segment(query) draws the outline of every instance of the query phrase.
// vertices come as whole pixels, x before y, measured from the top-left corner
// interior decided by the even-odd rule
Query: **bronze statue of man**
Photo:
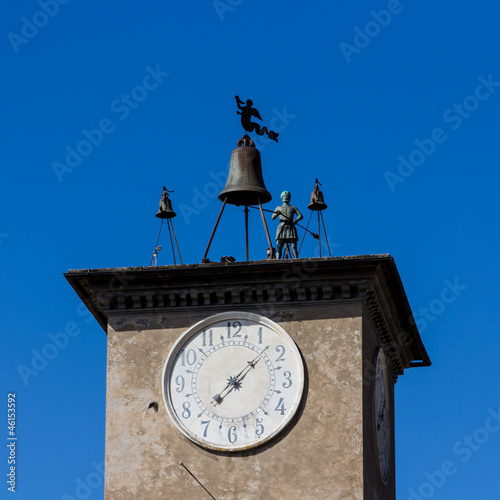
[[[290,244],[292,254],[294,258],[298,258],[297,244],[298,238],[297,230],[295,226],[299,221],[303,219],[303,216],[297,208],[297,207],[290,205],[291,194],[287,191],[283,191],[281,194],[283,205],[275,209],[272,215],[273,220],[279,217],[280,222],[277,229],[276,236],[278,258],[281,259],[282,255],[283,245],[286,243]],[[296,217],[294,221],[294,216]]]

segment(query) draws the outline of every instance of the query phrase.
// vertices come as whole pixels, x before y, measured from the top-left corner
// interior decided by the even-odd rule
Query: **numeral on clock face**
[[[194,365],[197,359],[197,355],[194,349],[189,349],[186,355],[186,350],[181,351],[181,362],[182,366],[186,366],[186,364],[191,366]]]
[[[219,450],[236,451],[257,446],[271,439],[287,425],[295,413],[301,400],[304,382],[304,370],[301,357],[294,342],[280,326],[261,316],[248,313],[222,313],[206,319],[185,332],[174,345],[166,361],[163,376],[164,397],[168,412],[174,423],[185,436],[203,446]]]
[[[241,336],[240,332],[242,328],[242,326],[241,322],[237,321],[236,321],[231,324],[231,322],[227,322],[227,338],[241,338]]]
[[[210,347],[213,346],[213,331],[211,328],[208,332],[208,334],[206,330],[203,330],[202,337],[202,345],[203,347],[210,346]]]

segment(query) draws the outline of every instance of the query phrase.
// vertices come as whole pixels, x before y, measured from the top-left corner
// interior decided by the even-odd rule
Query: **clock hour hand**
[[[222,404],[224,397],[232,390],[231,383],[230,381],[226,386],[220,393],[213,396],[213,400],[215,403],[213,404]],[[227,389],[229,389],[230,387],[230,389],[226,394]],[[231,377],[230,377],[229,381],[233,378]]]
[[[382,407],[379,412],[379,420],[377,424],[377,430],[381,429],[380,428],[381,423],[385,418],[385,404],[386,402],[384,397],[382,400]]]
[[[218,394],[217,394],[213,397],[213,401],[217,404],[221,405],[223,401],[226,396],[234,389],[239,390],[241,386],[242,385],[238,382],[237,377],[230,376],[228,380],[228,383],[224,389]]]
[[[213,401],[217,404],[221,404],[226,396],[233,390],[240,390],[241,386],[241,381],[243,380],[250,370],[255,368],[255,366],[260,359],[259,355],[251,361],[247,361],[247,365],[236,377],[230,376],[228,380],[228,384],[226,386],[221,392],[213,397]]]
[[[216,404],[221,404],[223,400],[223,399],[220,394],[216,394],[213,398],[213,402],[214,400]]]

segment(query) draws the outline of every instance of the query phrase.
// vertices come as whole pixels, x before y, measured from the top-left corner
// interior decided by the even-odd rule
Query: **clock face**
[[[389,458],[390,456],[390,430],[389,417],[390,413],[389,408],[389,388],[386,356],[381,348],[377,354],[375,377],[375,398],[374,411],[375,429],[377,454],[380,473],[383,483],[387,484],[389,476],[390,464]]]
[[[177,340],[167,358],[163,374],[163,395],[168,412],[175,425],[187,437],[198,444],[210,449],[225,451],[238,451],[255,447],[273,438],[290,422],[297,410],[302,396],[304,381],[304,368],[300,354],[294,342],[281,327],[267,318],[254,314],[241,312],[216,314],[198,323],[189,329]]]

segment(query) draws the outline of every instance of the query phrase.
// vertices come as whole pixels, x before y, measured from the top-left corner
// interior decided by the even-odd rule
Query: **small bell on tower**
[[[158,245],[164,221],[166,220],[169,233],[173,257],[175,266],[177,264],[175,255],[174,244],[174,238],[177,249],[177,252],[182,265],[182,259],[173,224],[173,219],[177,214],[173,211],[172,204],[168,193],[173,193],[174,191],[168,191],[164,185],[163,188],[158,212],[156,213],[156,217],[162,219],[159,232],[153,253],[153,255],[150,266],[157,265],[158,250],[159,251],[163,248]]]
[[[323,217],[322,211],[328,208],[324,200],[323,194],[319,188],[320,184],[317,178],[316,178],[313,192],[311,194],[310,204],[308,205],[308,209],[312,211],[308,221],[306,228],[308,228],[314,211],[317,212],[318,226],[318,233],[313,234],[314,237],[319,240],[319,256],[322,257],[321,230],[322,226],[325,240],[328,250],[329,255],[331,258],[331,253]],[[303,238],[300,248],[301,248],[304,240]]]
[[[324,210],[328,207],[324,201],[323,193],[319,188],[320,183],[316,177],[313,193],[312,191],[311,196],[310,204],[308,205],[308,209],[314,211],[320,211]]]
[[[174,191],[168,191],[164,185],[163,187],[162,196],[159,205],[159,210],[156,214],[156,217],[163,219],[169,219],[175,217],[176,215],[172,208],[172,203],[169,197],[168,193]]]

